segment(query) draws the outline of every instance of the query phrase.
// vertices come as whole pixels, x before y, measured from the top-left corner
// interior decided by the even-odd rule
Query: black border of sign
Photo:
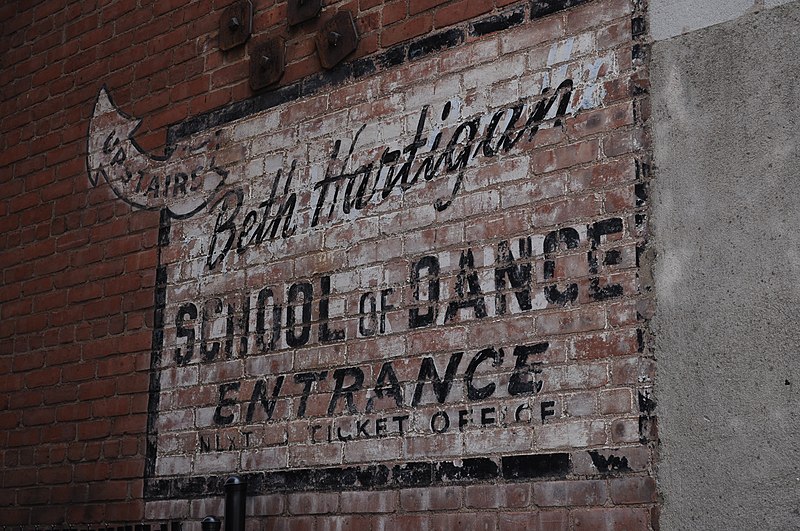
[[[310,492],[366,490],[380,490],[462,484],[474,484],[478,482],[549,480],[565,478],[571,472],[573,457],[568,452],[505,456],[496,461],[485,457],[465,458],[454,461],[418,461],[399,464],[382,464],[277,470],[266,472],[249,472],[238,474],[247,484],[247,495],[260,495],[278,492]],[[150,500],[189,499],[223,495],[226,476],[222,475],[152,479],[147,481],[145,488]],[[627,460],[625,466],[617,468],[614,472],[628,472]],[[617,458],[621,463],[624,458]]]
[[[162,262],[162,251],[169,243],[171,224],[171,216],[165,208],[160,211],[159,229],[157,245],[157,264],[154,297],[154,313],[150,365],[147,417],[145,465],[144,470],[145,488],[144,497],[148,498],[148,480],[155,475],[155,469],[157,453],[157,440],[158,432],[156,424],[158,419],[161,389],[160,382],[160,367],[162,359],[164,336],[164,316],[166,304],[167,276],[166,266]]]

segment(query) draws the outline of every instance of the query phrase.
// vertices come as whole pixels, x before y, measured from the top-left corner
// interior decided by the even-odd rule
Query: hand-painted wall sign
[[[605,100],[607,87],[627,78],[613,51],[593,52],[591,34],[504,54],[499,40],[477,40],[310,98],[290,102],[189,137],[162,158],[144,153],[133,139],[138,122],[115,109],[105,89],[100,90],[89,132],[88,178],[97,186],[106,181],[115,195],[136,208],[162,210],[156,345],[154,345],[147,492],[162,492],[163,485],[228,473],[396,464],[425,459],[493,459],[572,448],[598,448],[639,442],[639,416],[633,401],[637,383],[611,371],[613,361],[591,350],[597,346],[636,366],[641,342],[636,319],[638,222],[635,200],[623,208],[604,188],[622,162],[603,158],[600,126],[579,116],[619,102]],[[614,408],[600,409],[601,392],[620,399]],[[481,56],[478,66],[462,58]]]

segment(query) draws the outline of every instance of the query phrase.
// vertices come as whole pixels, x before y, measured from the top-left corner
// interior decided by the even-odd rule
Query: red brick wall
[[[151,367],[159,226],[159,212],[134,208],[116,198],[102,182],[94,188],[87,177],[87,136],[98,90],[105,83],[119,109],[143,120],[135,139],[147,153],[163,151],[169,124],[195,124],[204,113],[250,99],[248,45],[223,53],[218,48],[218,25],[227,1],[164,1],[140,6],[127,1],[89,3],[48,1],[31,7],[27,2],[8,2],[0,8],[3,85],[0,107],[0,229],[2,281],[0,285],[0,488],[0,523],[33,525],[200,518],[210,512],[221,513],[218,495],[144,502]],[[527,236],[614,218],[622,219],[625,267],[616,274],[626,285],[624,296],[597,301],[588,298],[587,241],[557,266],[553,278],[564,284],[574,279],[582,293],[572,308],[553,308],[498,323],[498,347],[547,339],[566,353],[557,369],[575,380],[552,393],[565,430],[545,449],[531,446],[526,454],[557,453],[569,455],[569,469],[555,479],[497,474],[489,479],[388,485],[337,492],[318,488],[256,492],[249,509],[293,529],[324,528],[351,522],[361,529],[389,526],[438,529],[460,525],[484,529],[548,528],[645,528],[656,525],[650,429],[646,398],[654,371],[646,356],[646,282],[638,278],[638,257],[646,236],[646,72],[638,39],[641,8],[623,0],[593,0],[531,21],[531,13],[548,2],[368,0],[327,4],[319,18],[288,29],[285,2],[256,1],[251,44],[266,36],[286,37],[286,71],[279,86],[290,87],[322,71],[312,40],[322,23],[337,9],[352,12],[361,41],[346,63],[372,58],[383,85],[381,98],[401,97],[448,74],[447,70],[422,71],[437,55],[391,67],[377,60],[399,45],[450,29],[461,30],[464,39],[446,50],[462,71],[487,58],[476,55],[506,37],[504,46],[548,53],[571,36],[587,34],[592,46],[576,54],[575,64],[607,54],[618,74],[603,82],[598,105],[540,133],[541,143],[530,148],[530,170],[555,193],[538,195],[517,182],[534,203],[529,212],[531,225],[515,228],[516,216],[474,214],[471,236],[458,236],[450,250],[463,250],[475,242]],[[327,122],[329,112],[362,104],[370,75],[357,80],[322,77],[317,93],[288,103],[280,118],[287,123]],[[421,348],[408,353],[419,362],[424,351],[442,356],[466,348],[465,364],[485,343],[468,336],[436,346],[431,343],[441,331],[431,327]],[[508,10],[523,12],[521,27],[479,35],[472,24]],[[585,421],[569,424],[569,411],[589,408]],[[471,197],[509,192],[511,188],[490,185]],[[364,121],[378,119],[383,110],[365,106]],[[403,234],[422,234],[408,221],[399,221]],[[430,462],[444,462],[431,438]],[[591,382],[591,370],[605,372],[606,380]],[[162,257],[161,264],[179,262],[183,255]],[[601,426],[603,434],[592,440],[591,426]],[[482,323],[468,324],[462,330],[482,330]],[[354,364],[331,362],[330,371]],[[363,238],[357,232],[349,236],[355,245]],[[406,253],[409,262],[425,253]],[[534,266],[542,275],[544,256]],[[602,465],[614,454],[610,471]]]

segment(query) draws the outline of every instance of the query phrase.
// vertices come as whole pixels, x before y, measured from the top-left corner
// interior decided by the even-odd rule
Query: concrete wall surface
[[[654,269],[659,311],[653,323],[658,370],[657,387],[661,457],[658,475],[663,502],[662,529],[794,529],[800,522],[797,493],[800,486],[798,407],[800,384],[800,234],[797,229],[800,224],[800,157],[796,128],[800,120],[798,73],[800,69],[800,2],[793,3],[743,17],[739,20],[655,44],[651,64],[654,110],[654,162],[653,219],[658,258]]]
[[[788,3],[789,0],[706,0],[702,1],[690,0],[653,0],[649,3],[651,26],[651,35],[656,40],[664,39],[732,20],[751,12]]]

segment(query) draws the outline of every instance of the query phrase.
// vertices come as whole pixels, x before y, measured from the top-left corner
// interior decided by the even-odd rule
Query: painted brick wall
[[[497,2],[334,2],[315,20],[287,29],[285,2],[256,2],[251,43],[224,53],[218,50],[218,20],[229,2],[87,3],[11,3],[0,8],[3,31],[2,155],[2,287],[0,291],[0,443],[3,464],[0,523],[25,525],[179,520],[195,522],[209,513],[220,514],[221,480],[234,471],[249,478],[254,530],[265,520],[290,529],[367,528],[646,528],[657,525],[652,450],[656,430],[649,391],[655,373],[648,352],[647,251],[647,82],[641,6],[627,1]],[[358,49],[333,71],[322,71],[312,42],[322,23],[338,9],[352,12],[360,38]],[[286,37],[287,67],[278,87],[254,94],[248,86],[249,45],[274,34]]]

